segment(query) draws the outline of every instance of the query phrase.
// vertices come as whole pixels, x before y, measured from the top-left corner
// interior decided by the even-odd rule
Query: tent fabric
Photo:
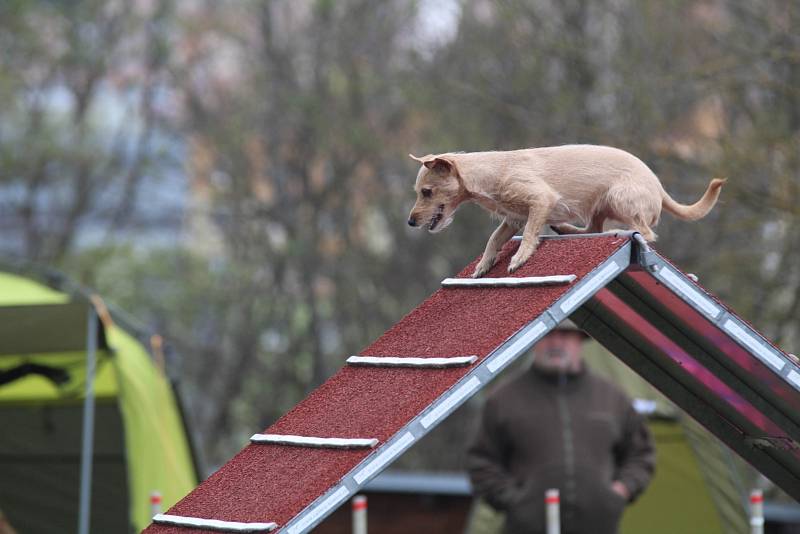
[[[15,306],[33,304],[50,304],[67,303],[72,300],[68,294],[57,290],[40,283],[32,279],[9,272],[2,272],[0,275],[2,282],[3,291],[0,295],[0,305],[5,306]]]
[[[79,400],[71,403],[6,404],[0,402],[0,422],[14,431],[3,435],[0,445],[0,506],[19,533],[74,532],[78,523],[78,489],[80,481],[81,410]],[[94,500],[91,510],[91,532],[125,533],[130,531],[128,516],[128,481],[124,451],[122,422],[117,404],[112,400],[103,400],[96,404],[96,432],[94,442],[94,462],[92,472],[92,485],[94,494],[103,497]]]
[[[111,328],[109,334],[110,345],[116,349],[118,355],[124,354],[128,357],[116,357],[114,368],[119,386],[119,403],[126,429],[125,442],[128,458],[129,472],[134,474],[131,478],[131,515],[136,519],[137,529],[142,530],[149,524],[152,516],[149,501],[150,492],[157,490],[162,494],[162,506],[165,511],[198,484],[189,443],[172,389],[160,369],[155,366],[142,346],[130,335],[118,328]]]
[[[22,379],[10,382],[0,387],[0,403],[51,402],[66,402],[84,397],[86,370],[86,352],[66,352],[57,354],[39,354],[23,356],[0,356],[0,370],[12,369],[27,362],[64,370],[69,375],[69,381],[60,387],[42,376],[30,375]],[[96,372],[94,387],[96,399],[116,398],[119,390],[111,354],[106,351],[97,351]]]
[[[40,511],[22,518],[11,505],[25,499],[40,500],[44,491],[35,492],[35,486],[15,501],[9,498],[6,490],[29,479],[49,480],[42,488],[58,502],[49,502],[48,506],[70,508],[77,518],[78,481],[66,467],[79,461],[81,414],[86,374],[85,349],[75,350],[76,338],[85,339],[90,300],[81,292],[57,290],[17,272],[3,272],[0,268],[0,311],[5,323],[0,344],[0,372],[31,363],[65,371],[70,379],[61,385],[40,374],[32,373],[0,386],[0,425],[20,430],[18,448],[0,449],[0,467],[7,476],[0,476],[0,507],[18,529],[25,532],[53,532],[52,528],[37,530],[37,522],[47,521]],[[118,528],[108,530],[102,514],[119,516],[121,498],[129,530],[141,531],[151,520],[150,494],[154,491],[161,493],[164,510],[174,504],[198,483],[189,441],[171,384],[134,333],[108,320],[100,330],[103,342],[97,353],[95,388],[97,407],[92,506],[92,532],[118,532]],[[40,431],[57,411],[60,421],[69,421],[70,432],[60,432],[57,440],[47,440],[48,454],[35,453],[37,440],[46,440]],[[19,353],[11,355],[1,347],[18,347]],[[15,317],[26,327],[14,328]],[[113,437],[114,446],[100,445]],[[81,332],[73,332],[65,326],[72,325]],[[68,525],[70,530],[78,524],[76,520]],[[27,464],[30,469],[15,469]],[[28,437],[31,445],[23,446]]]
[[[13,355],[76,351],[84,351],[86,347],[88,312],[86,304],[81,302],[70,302],[61,304],[41,304],[6,306],[0,307],[0,355]],[[101,342],[97,347],[105,349],[105,344]],[[46,336],[40,335],[44,331],[48,331]]]

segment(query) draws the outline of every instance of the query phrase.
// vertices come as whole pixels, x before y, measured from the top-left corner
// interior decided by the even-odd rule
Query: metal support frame
[[[89,534],[91,509],[94,426],[95,405],[94,384],[96,365],[96,357],[99,319],[91,303],[88,309],[88,319],[86,349],[86,363],[85,396],[83,406],[82,441],[81,450],[80,479],[79,514],[78,534]]]
[[[573,320],[610,351],[673,401],[729,447],[796,499],[800,499],[800,369],[795,362],[717,300],[635,236],[636,246],[629,269],[599,291],[573,315]]]
[[[665,368],[663,362],[655,360],[647,350],[646,340],[619,336],[619,325],[606,322],[599,313],[593,313],[585,308],[577,312],[573,319],[594,338],[628,366],[690,415],[725,444],[788,492],[797,496],[798,482],[785,468],[763,449],[751,446],[743,438],[742,430],[726,418],[720,416],[720,407],[690,384],[685,384],[673,374],[675,370]]]

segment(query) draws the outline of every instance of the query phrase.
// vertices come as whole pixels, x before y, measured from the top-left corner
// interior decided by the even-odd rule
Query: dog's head
[[[434,233],[441,231],[449,225],[457,208],[465,199],[467,194],[453,159],[446,156],[435,156],[431,155],[420,158],[410,155],[412,159],[421,163],[414,188],[417,197],[408,219],[408,224],[413,227],[426,228],[429,232]]]

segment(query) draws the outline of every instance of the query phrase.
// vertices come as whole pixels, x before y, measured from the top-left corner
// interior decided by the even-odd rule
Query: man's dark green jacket
[[[653,440],[642,416],[635,411],[631,400],[614,385],[586,371],[575,374],[547,374],[532,368],[498,388],[487,400],[479,432],[468,452],[468,469],[475,494],[506,514],[505,534],[545,533],[545,491],[550,488],[559,489],[561,499],[561,534],[616,534],[626,501],[610,488],[614,480],[622,482],[630,494],[629,503],[637,498],[648,484],[654,471],[655,459]]]

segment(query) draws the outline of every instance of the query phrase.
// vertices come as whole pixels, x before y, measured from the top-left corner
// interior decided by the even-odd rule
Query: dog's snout
[[[409,216],[408,220],[407,222],[409,226],[413,227],[417,226],[416,216]]]

